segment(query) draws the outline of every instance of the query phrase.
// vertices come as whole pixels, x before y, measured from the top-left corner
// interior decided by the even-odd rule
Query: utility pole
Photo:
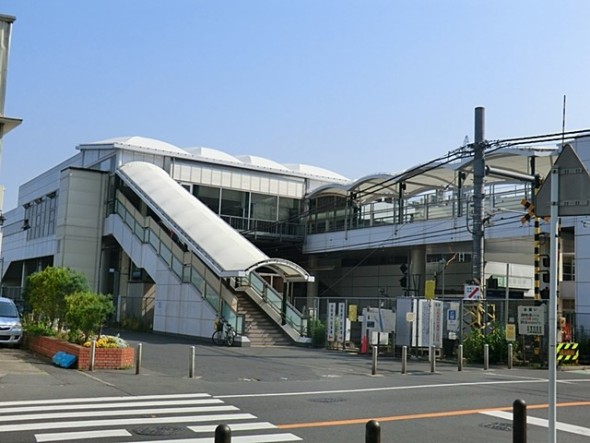
[[[472,256],[472,277],[473,283],[482,287],[484,283],[483,274],[483,264],[484,238],[482,221],[483,221],[484,180],[485,172],[485,162],[484,158],[485,140],[484,134],[485,118],[485,108],[478,106],[475,110],[475,120],[474,141],[473,148],[474,152],[473,169],[473,207]]]

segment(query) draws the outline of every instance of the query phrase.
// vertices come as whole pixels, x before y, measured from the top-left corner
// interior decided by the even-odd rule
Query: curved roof
[[[169,224],[196,254],[222,277],[239,276],[244,275],[260,267],[269,267],[290,281],[312,281],[313,277],[298,265],[287,260],[270,258],[220,218],[205,205],[189,193],[163,170],[155,165],[147,162],[133,161],[118,168],[117,173],[145,202],[150,208]]]
[[[190,148],[186,148],[185,151],[195,156],[213,160],[220,161],[236,163],[242,163],[239,159],[225,152],[215,149],[207,147],[194,147]]]
[[[458,171],[462,172],[466,175],[464,183],[468,183],[473,177],[473,159],[471,153],[469,158],[458,162],[450,163],[439,161],[425,163],[396,174],[376,174],[366,176],[346,184],[328,184],[317,188],[306,197],[313,198],[325,195],[349,196],[352,192],[360,203],[368,202],[382,198],[399,198],[399,183],[405,184],[404,195],[408,197],[420,194],[430,190],[439,189],[447,190],[458,187]],[[531,157],[535,157],[535,173],[545,176],[551,168],[559,151],[558,147],[524,147],[520,148],[504,148],[495,150],[485,155],[485,165],[519,174],[532,175]],[[488,175],[485,180],[487,184],[493,183],[510,182],[507,178]]]
[[[160,140],[138,136],[129,136],[125,137],[117,137],[99,141],[78,145],[80,149],[85,146],[91,146],[94,148],[103,145],[107,148],[112,147],[123,146],[128,148],[133,147],[142,149],[155,150],[165,153],[178,154],[182,154],[186,155],[186,151],[174,145]]]
[[[351,180],[337,173],[324,168],[319,167],[305,164],[285,164],[286,167],[293,171],[308,175],[320,177],[325,179],[326,178],[338,181],[344,181],[348,182]]]
[[[269,159],[261,157],[249,155],[240,155],[235,157],[245,164],[251,165],[259,167],[264,168],[280,171],[290,172],[291,170],[285,166],[279,163]]]

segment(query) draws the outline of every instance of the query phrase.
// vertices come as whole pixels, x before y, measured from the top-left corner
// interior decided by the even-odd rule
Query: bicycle
[[[233,345],[237,333],[233,327],[225,319],[221,318],[216,321],[216,329],[212,336],[212,341],[215,345],[220,346],[225,345],[229,347]]]

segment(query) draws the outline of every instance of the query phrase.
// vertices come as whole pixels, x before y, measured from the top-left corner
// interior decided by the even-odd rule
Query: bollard
[[[461,344],[462,345],[458,345],[457,354],[458,371],[462,371],[463,369],[463,345]]]
[[[372,375],[376,375],[377,363],[378,346],[373,346],[372,349]]]
[[[526,443],[527,439],[527,407],[525,401],[520,399],[518,399],[513,402],[513,443]]]
[[[231,443],[231,430],[229,426],[225,424],[221,424],[216,427],[215,432],[214,443]]]
[[[507,361],[508,369],[512,369],[513,363],[513,347],[512,343],[509,343],[508,346],[508,354]]]
[[[140,374],[141,365],[142,357],[142,345],[140,342],[137,346],[136,353],[136,372],[135,370],[136,375]]]
[[[89,370],[94,372],[95,368],[96,348],[96,340],[92,340],[91,342],[90,355]]]
[[[489,346],[488,344],[484,344],[484,370],[488,370],[489,368]]]
[[[431,373],[434,373],[436,370],[436,348],[433,344],[431,347]]]
[[[380,425],[378,421],[374,420],[371,420],[366,423],[365,443],[381,443],[381,435]]]
[[[401,370],[402,374],[406,374],[407,370],[407,346],[403,345],[405,346],[402,346],[402,360],[401,365],[402,363]]]
[[[195,363],[195,346],[191,346],[190,348],[189,361],[189,378],[193,378],[194,377]]]

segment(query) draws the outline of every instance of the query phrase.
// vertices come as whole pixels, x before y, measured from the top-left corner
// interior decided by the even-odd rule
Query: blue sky
[[[9,59],[5,115],[24,119],[22,125],[4,137],[0,181],[6,188],[4,210],[16,207],[18,186],[76,153],[76,145],[113,137],[137,135],[159,139],[181,147],[209,146],[236,155],[247,154],[265,157],[283,163],[305,163],[330,169],[352,179],[376,172],[397,172],[460,147],[466,135],[472,140],[474,107],[486,107],[486,138],[494,139],[560,132],[563,96],[567,95],[567,130],[590,128],[589,2],[585,0],[548,1],[418,0],[411,1],[381,0],[167,0],[0,0],[0,13],[15,16]]]

